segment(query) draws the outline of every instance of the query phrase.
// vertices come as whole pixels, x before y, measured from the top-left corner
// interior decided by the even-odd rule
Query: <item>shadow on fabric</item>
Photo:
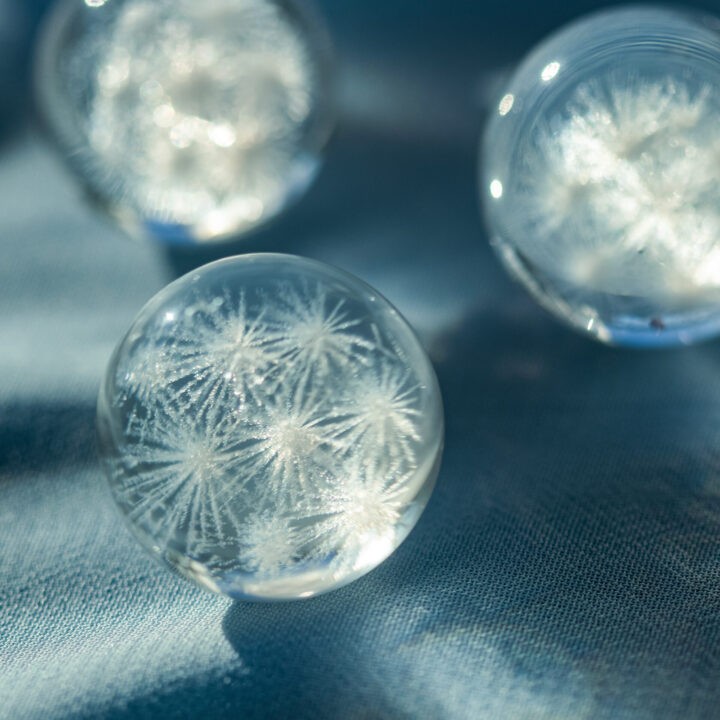
[[[437,490],[420,524],[394,556],[368,576],[341,591],[306,602],[269,605],[234,604],[225,617],[224,630],[247,672],[229,682],[225,697],[268,716],[321,717],[620,717],[659,718],[712,716],[718,695],[714,679],[720,660],[719,584],[720,476],[717,423],[720,401],[717,385],[708,393],[709,358],[718,359],[718,345],[693,350],[652,354],[622,352],[596,345],[557,326],[523,299],[509,300],[507,313],[489,313],[468,319],[447,341],[446,356],[438,368],[446,402],[448,444]]]

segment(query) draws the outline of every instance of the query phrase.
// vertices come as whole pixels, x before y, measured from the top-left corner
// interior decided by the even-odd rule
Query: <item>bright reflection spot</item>
[[[198,238],[203,239],[210,239],[230,232],[233,228],[243,224],[252,224],[261,218],[265,210],[264,203],[256,197],[238,198],[221,209],[210,211],[206,214],[203,221],[197,225]]]
[[[502,183],[497,178],[491,181],[489,188],[491,196],[495,199],[500,199],[503,194],[503,187]]]
[[[506,94],[500,101],[498,110],[500,116],[504,116],[508,114],[513,107],[514,101],[514,95],[510,94]]]
[[[157,106],[153,112],[153,120],[158,127],[163,128],[167,128],[172,127],[175,116],[175,111],[172,105],[167,103]]]
[[[218,146],[226,148],[231,146],[235,143],[237,138],[235,131],[231,125],[224,123],[220,124],[212,124],[208,130],[208,136],[211,141]]]
[[[701,285],[705,285],[716,286],[720,285],[720,251],[714,248],[699,266],[696,275],[696,282]]]
[[[107,1],[108,0],[85,0],[85,4],[89,7],[94,8],[102,7]]]
[[[370,539],[369,537],[366,542],[360,544],[360,549],[356,561],[353,566],[353,570],[364,570],[376,566],[391,554],[395,547],[394,538],[393,533],[388,533],[382,536]]]
[[[544,67],[541,73],[541,77],[542,81],[547,82],[551,80],[557,75],[560,68],[560,63],[555,61],[548,64]]]

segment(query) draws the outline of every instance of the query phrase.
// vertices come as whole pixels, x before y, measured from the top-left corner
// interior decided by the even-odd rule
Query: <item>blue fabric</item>
[[[623,352],[595,344],[556,324],[504,276],[486,243],[476,200],[476,139],[485,105],[503,68],[536,37],[574,12],[551,2],[517,8],[484,8],[458,1],[425,6],[410,2],[326,4],[341,59],[341,122],[321,178],[304,201],[271,227],[240,243],[205,252],[171,251],[130,240],[85,204],[61,165],[33,127],[6,133],[0,159],[0,719],[47,718],[571,718],[720,718],[720,343],[660,353]],[[174,276],[222,254],[248,250],[295,252],[343,266],[386,294],[418,329],[436,364],[444,395],[447,425],[446,452],[436,491],[416,530],[391,558],[366,577],[335,593],[305,602],[269,604],[236,603],[204,593],[157,566],[128,535],[113,507],[94,454],[94,406],[97,387],[112,347],[142,304]]]

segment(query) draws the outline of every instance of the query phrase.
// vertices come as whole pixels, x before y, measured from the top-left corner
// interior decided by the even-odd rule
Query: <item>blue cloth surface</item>
[[[470,3],[324,3],[338,49],[340,122],[319,180],[302,202],[276,223],[241,242],[202,252],[171,250],[130,240],[89,206],[25,114],[4,134],[0,155],[0,719],[49,718],[570,718],[647,719],[720,717],[720,343],[657,353],[628,352],[600,346],[557,324],[505,277],[487,245],[476,198],[476,145],[484,111],[506,67],[548,29],[594,3],[497,6]],[[309,601],[271,604],[236,603],[205,593],[159,567],[129,535],[114,508],[95,458],[94,400],[110,351],[143,303],[175,276],[221,255],[247,251],[292,252],[330,262],[361,276],[395,303],[417,329],[437,368],[446,407],[446,451],[435,494],[416,529],[392,557],[373,572],[344,589]]]

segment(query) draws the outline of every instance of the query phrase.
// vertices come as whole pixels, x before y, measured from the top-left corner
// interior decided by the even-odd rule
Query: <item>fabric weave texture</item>
[[[340,54],[340,123],[319,180],[306,198],[277,223],[238,243],[192,253],[130,240],[85,203],[34,125],[4,133],[0,156],[0,718],[11,720],[90,718],[472,718],[698,720],[720,716],[720,343],[656,353],[627,352],[600,346],[557,324],[505,277],[487,244],[476,198],[476,143],[483,116],[504,67],[571,11],[552,3],[531,9],[521,28],[514,9],[481,10],[459,2],[418,10],[418,3],[394,2],[373,13],[372,4],[324,4]],[[304,602],[265,604],[237,603],[205,593],[158,566],[131,537],[116,512],[96,459],[94,443],[95,397],[111,350],[144,302],[174,277],[221,255],[252,251],[292,252],[339,265],[378,288],[414,324],[433,359],[445,399],[446,448],[437,488],[420,523],[393,556],[366,577],[334,593]]]

